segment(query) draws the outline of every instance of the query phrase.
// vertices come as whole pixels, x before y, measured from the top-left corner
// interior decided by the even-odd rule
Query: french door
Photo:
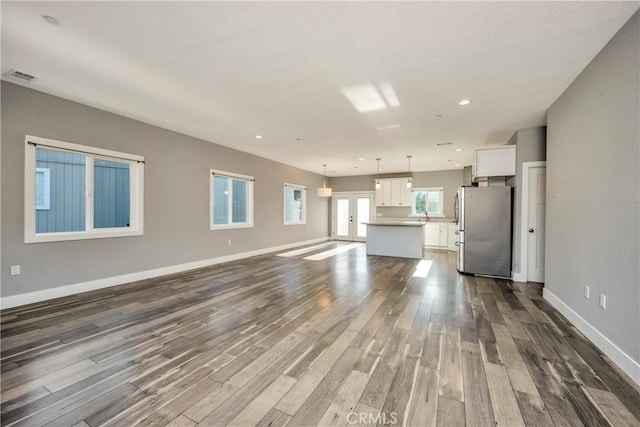
[[[364,192],[362,193],[334,193],[332,200],[332,236],[334,240],[359,241],[366,241],[367,225],[363,223],[370,221],[374,215],[374,198],[372,192]]]

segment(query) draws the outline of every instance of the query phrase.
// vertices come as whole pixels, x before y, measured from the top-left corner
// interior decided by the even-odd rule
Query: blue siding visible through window
[[[233,189],[232,193],[233,197],[232,214],[232,223],[243,223],[247,222],[247,182],[239,180],[233,180]]]
[[[86,156],[61,151],[36,148],[36,167],[50,169],[50,204],[48,210],[36,210],[36,233],[85,231],[86,225],[85,199],[86,195],[86,166],[87,160]]]
[[[289,186],[285,187],[285,221],[287,222],[291,222],[292,220],[292,215],[293,193],[293,188]]]
[[[127,227],[130,225],[130,165],[127,163],[95,159],[94,164],[94,228],[104,228]]]
[[[289,186],[285,186],[285,222],[290,222],[294,223],[303,222],[303,189]]]
[[[222,176],[213,176],[214,183],[213,196],[213,220],[215,225],[229,224],[228,212],[229,214],[229,204],[228,184],[229,178]]]

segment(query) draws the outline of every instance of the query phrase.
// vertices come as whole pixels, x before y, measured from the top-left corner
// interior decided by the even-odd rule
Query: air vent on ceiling
[[[29,83],[36,79],[36,77],[27,73],[22,72],[17,70],[12,69],[5,73],[4,72],[4,76],[10,78],[22,81],[23,82]]]
[[[452,142],[443,142],[441,143],[437,143],[434,145],[439,146],[443,146],[452,145]]]

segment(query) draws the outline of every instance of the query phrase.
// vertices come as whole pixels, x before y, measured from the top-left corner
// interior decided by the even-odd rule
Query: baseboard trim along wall
[[[515,272],[512,271],[512,280],[516,282],[527,282],[526,277],[524,274]]]
[[[590,340],[614,363],[632,379],[636,383],[640,385],[640,364],[634,360],[616,345],[550,291],[543,289],[543,298],[547,301],[570,321],[579,330]]]
[[[271,247],[214,258],[164,267],[133,273],[62,286],[49,289],[0,298],[0,308],[5,309],[44,301],[52,299],[119,285],[132,282],[195,269],[223,263],[279,251],[301,246],[327,241],[330,237],[324,237]]]

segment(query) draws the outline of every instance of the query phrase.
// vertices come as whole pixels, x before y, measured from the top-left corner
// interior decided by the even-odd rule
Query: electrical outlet
[[[590,290],[589,286],[585,285],[584,288],[584,297],[587,299],[591,298],[590,297]]]
[[[606,295],[602,294],[600,294],[600,306],[602,309],[606,309]]]
[[[231,240],[228,240],[228,246],[231,246]]]
[[[22,274],[21,273],[20,265],[15,265],[11,266],[11,275],[13,276],[18,275]]]

